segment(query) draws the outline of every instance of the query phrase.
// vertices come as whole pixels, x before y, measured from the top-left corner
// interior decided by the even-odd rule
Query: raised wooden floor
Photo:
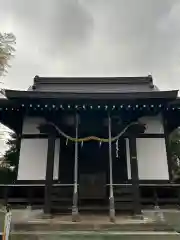
[[[21,185],[14,184],[10,185],[0,185],[0,200],[3,205],[9,203],[13,205],[17,205],[24,206],[30,205],[34,207],[42,208],[44,204],[44,184],[27,184]],[[143,208],[153,208],[157,203],[160,207],[171,206],[176,206],[176,207],[180,205],[180,184],[140,184],[140,190],[141,196],[140,200]],[[52,205],[52,212],[67,213],[71,213],[72,208],[73,188],[72,183],[71,185],[53,184]],[[133,198],[131,188],[132,184],[116,184],[114,188],[115,208],[116,212],[132,211],[133,202]],[[91,200],[96,202],[93,205],[91,201],[89,202],[83,203],[84,200],[79,199],[78,206],[80,212],[91,212],[96,211],[108,213],[109,207],[108,194],[105,200]]]

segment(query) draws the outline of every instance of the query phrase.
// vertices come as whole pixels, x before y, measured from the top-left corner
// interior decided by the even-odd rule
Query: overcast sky
[[[0,0],[0,31],[13,32],[17,38],[17,49],[15,59],[11,62],[12,66],[8,74],[3,80],[6,86],[12,88],[27,89],[33,82],[34,75],[47,76],[135,76],[152,74],[155,82],[161,89],[180,89],[180,83],[179,79],[180,73],[180,0],[30,0]]]
[[[33,82],[34,75],[47,76],[139,76],[152,74],[155,82],[161,90],[172,89],[180,89],[180,0],[0,0],[0,32],[13,32],[17,38],[16,55],[12,62],[11,60],[12,67],[6,77],[2,79],[6,87],[22,89],[27,89]],[[6,146],[0,143],[0,151]]]

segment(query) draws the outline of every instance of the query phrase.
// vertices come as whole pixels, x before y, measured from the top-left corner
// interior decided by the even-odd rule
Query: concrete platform
[[[180,211],[176,211],[168,210],[164,211],[165,218],[164,222],[159,220],[162,219],[158,217],[157,212],[155,215],[154,211],[143,211],[144,219],[135,219],[131,216],[125,215],[120,215],[116,216],[116,223],[110,223],[108,215],[96,215],[90,214],[84,215],[80,214],[79,222],[72,222],[72,215],[59,215],[48,218],[45,218],[41,210],[33,211],[29,209],[21,210],[16,209],[12,211],[13,218],[12,225],[11,239],[14,240],[53,240],[85,240],[83,239],[100,240],[144,240],[180,240],[180,235],[175,230],[173,222],[180,226]]]
[[[166,222],[155,221],[151,218],[141,219],[135,219],[132,217],[123,215],[116,216],[116,220],[115,223],[111,223],[108,216],[104,215],[93,215],[87,214],[89,215],[80,215],[79,222],[72,222],[72,215],[56,216],[52,218],[48,218],[44,219],[43,216],[36,216],[36,218],[26,219],[21,220],[13,219],[13,230],[17,232],[22,231],[28,231],[26,232],[35,231],[174,231],[173,227],[169,226]]]

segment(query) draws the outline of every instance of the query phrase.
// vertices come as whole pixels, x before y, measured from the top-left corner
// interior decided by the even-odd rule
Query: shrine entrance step
[[[81,200],[79,204],[79,211],[81,215],[81,213],[98,214],[103,214],[108,215],[109,209],[108,200],[94,199],[95,200],[89,199],[91,200]]]

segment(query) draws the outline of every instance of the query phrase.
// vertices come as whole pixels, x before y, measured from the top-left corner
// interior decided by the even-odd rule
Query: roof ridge
[[[149,76],[135,77],[43,77],[35,76],[34,79],[34,86],[41,84],[139,84],[146,83],[150,85],[153,85],[153,80],[151,75],[147,75]]]

